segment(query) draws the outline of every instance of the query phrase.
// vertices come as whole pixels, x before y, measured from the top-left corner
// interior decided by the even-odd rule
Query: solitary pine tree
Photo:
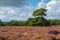
[[[47,9],[41,8],[39,9],[38,9],[33,12],[33,16],[37,17],[41,17],[42,19],[42,17],[47,15],[46,14],[45,11],[46,13]]]
[[[47,9],[41,8],[36,10],[33,12],[33,16],[37,19],[34,19],[38,21],[36,21],[36,25],[40,26],[38,25],[42,26],[46,26],[50,25],[50,22],[46,19],[43,17],[47,15],[47,13],[46,15]]]

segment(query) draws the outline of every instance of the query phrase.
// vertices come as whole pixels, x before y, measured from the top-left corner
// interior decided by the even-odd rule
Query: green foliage
[[[12,20],[12,21],[8,23],[9,25],[13,26],[15,26],[13,25],[18,26],[18,24],[16,20]]]
[[[1,25],[1,19],[0,21],[0,27]]]
[[[13,20],[9,22],[5,22],[5,26],[26,26],[26,21],[19,21]]]
[[[43,18],[39,17],[35,18],[29,18],[28,21],[16,21],[4,22],[1,21],[0,27],[1,26],[43,26],[56,25],[60,25],[60,20],[47,20]]]
[[[2,26],[3,25],[1,19],[0,20],[0,26]]]
[[[43,17],[46,16],[46,13],[45,13],[47,10],[43,8],[41,8],[36,10],[33,12],[33,14],[34,18],[29,18],[28,21],[28,25],[35,26],[50,26],[50,22]]]
[[[46,13],[47,9],[41,8],[39,9],[38,9],[33,12],[33,16],[40,16],[38,17],[46,16],[45,11]]]
[[[50,26],[50,21],[47,20],[43,18],[39,17],[35,18],[29,18],[28,21],[28,25],[31,26]]]
[[[50,20],[52,26],[53,25],[60,25],[60,20],[53,19],[55,20]]]

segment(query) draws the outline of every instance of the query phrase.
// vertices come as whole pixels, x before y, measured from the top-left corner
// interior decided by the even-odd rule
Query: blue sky
[[[2,21],[6,21],[17,20],[26,20],[30,17],[32,17],[32,15],[33,11],[40,8],[44,8],[48,9],[46,13],[47,13],[47,14],[46,18],[49,19],[60,19],[60,0],[0,0],[0,18]]]
[[[36,7],[38,3],[42,1],[40,0],[28,0],[29,4],[30,4],[35,7],[35,5]],[[48,3],[50,0],[44,0],[44,2]]]
[[[30,4],[35,7],[38,3],[39,2],[42,0],[28,0],[29,4]]]

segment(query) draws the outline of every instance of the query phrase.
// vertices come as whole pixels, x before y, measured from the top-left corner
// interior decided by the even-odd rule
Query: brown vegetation
[[[60,40],[60,27],[59,26],[53,27],[18,27],[20,26],[14,27],[16,26],[12,27],[12,26],[7,27],[9,26],[5,27],[0,27],[0,40]],[[56,34],[57,34],[57,35],[56,36]]]

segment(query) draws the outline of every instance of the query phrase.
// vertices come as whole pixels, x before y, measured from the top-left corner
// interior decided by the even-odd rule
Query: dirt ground
[[[60,26],[56,26],[48,27],[34,27],[22,26],[3,26],[5,27],[0,27],[0,40],[60,40],[60,32]],[[57,31],[58,33],[59,31],[59,33],[56,34],[52,33],[49,32],[54,30]]]

